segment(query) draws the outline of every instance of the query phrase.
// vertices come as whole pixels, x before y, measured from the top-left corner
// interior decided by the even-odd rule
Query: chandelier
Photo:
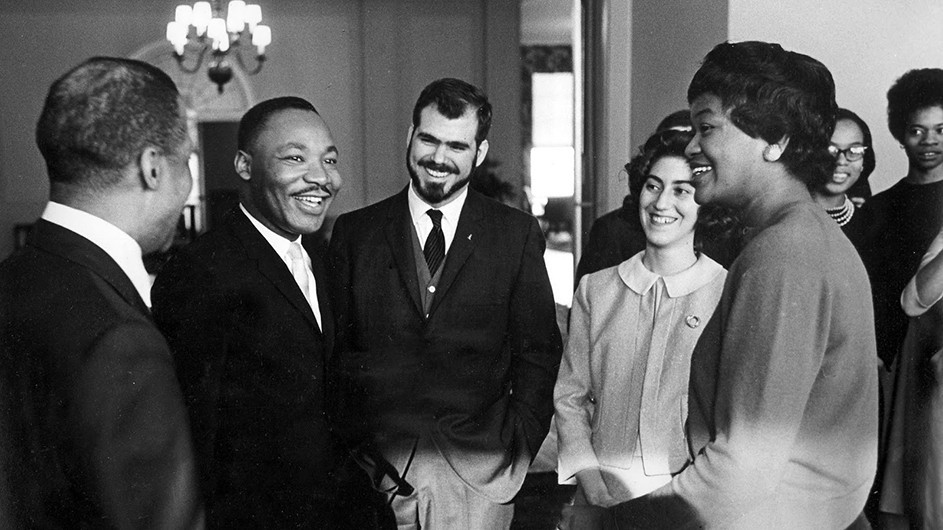
[[[260,71],[265,60],[265,49],[271,42],[271,28],[261,24],[261,7],[256,4],[247,4],[241,0],[230,1],[226,13],[222,13],[219,0],[212,2],[198,1],[191,5],[177,5],[175,13],[175,19],[167,24],[166,38],[174,46],[174,55],[181,70],[187,73],[196,73],[201,67],[205,56],[209,52],[212,58],[207,70],[210,80],[217,85],[219,93],[223,92],[224,85],[231,80],[233,73],[228,57],[233,56],[242,69],[253,75]],[[248,40],[256,48],[255,65],[251,70],[245,65],[239,47]],[[184,65],[189,56],[195,56],[190,67]]]

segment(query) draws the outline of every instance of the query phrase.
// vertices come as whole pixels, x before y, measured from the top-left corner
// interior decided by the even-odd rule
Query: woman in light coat
[[[631,194],[635,198],[647,242],[645,250],[618,265],[584,276],[574,295],[569,334],[554,393],[559,454],[558,473],[560,482],[578,484],[574,504],[610,506],[648,493],[667,483],[691,459],[684,433],[691,352],[720,299],[726,271],[713,260],[695,250],[695,232],[729,230],[733,221],[718,210],[711,212],[695,203],[691,172],[683,151],[693,133],[670,130],[654,134],[628,166]]]

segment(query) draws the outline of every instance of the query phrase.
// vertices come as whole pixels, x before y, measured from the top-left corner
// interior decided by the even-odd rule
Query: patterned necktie
[[[290,260],[291,271],[294,278],[309,304],[311,303],[309,291],[309,286],[307,268],[303,255],[303,249],[298,241],[290,243],[289,247],[288,256]]]
[[[425,259],[429,269],[430,275],[434,275],[444,259],[445,255],[445,244],[444,235],[441,227],[442,211],[431,209],[426,212],[433,222],[433,227],[426,240],[423,251]]]

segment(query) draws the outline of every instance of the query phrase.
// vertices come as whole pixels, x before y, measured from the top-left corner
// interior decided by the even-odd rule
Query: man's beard
[[[470,180],[475,171],[472,171],[462,179],[457,180],[446,190],[446,182],[435,182],[423,183],[418,174],[418,170],[409,162],[409,152],[407,152],[407,167],[413,186],[417,193],[423,200],[429,204],[440,204],[460,192]],[[422,168],[424,163],[420,161],[417,165]]]

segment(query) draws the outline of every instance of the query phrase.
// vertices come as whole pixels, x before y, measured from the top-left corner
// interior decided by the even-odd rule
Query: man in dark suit
[[[188,162],[192,148],[183,105],[172,79],[152,65],[125,59],[93,58],[73,69],[51,85],[36,131],[37,144],[46,162],[50,181],[50,202],[32,230],[26,246],[0,265],[0,365],[5,443],[4,468],[13,513],[4,514],[4,527],[59,528],[197,528],[203,525],[187,416],[167,344],[153,323],[148,309],[150,282],[141,254],[168,248],[192,183]]]
[[[337,417],[351,443],[359,443],[364,462],[379,487],[388,491],[400,528],[508,528],[513,514],[511,502],[548,429],[552,410],[552,392],[561,353],[560,333],[556,325],[552,292],[543,259],[544,240],[535,218],[468,190],[469,177],[486,156],[492,108],[480,89],[457,79],[440,79],[425,88],[416,103],[408,136],[407,163],[411,183],[401,192],[381,202],[339,217],[333,229],[331,256],[337,337],[335,380]]]
[[[223,223],[180,251],[160,272],[153,291],[155,318],[171,344],[193,425],[202,488],[207,504],[207,524],[212,527],[331,528],[347,524],[340,517],[348,512],[336,472],[346,453],[335,444],[325,413],[325,363],[333,343],[333,318],[327,294],[328,283],[322,261],[302,247],[302,237],[317,232],[341,183],[337,149],[327,124],[308,101],[293,96],[267,100],[250,109],[240,121],[235,169],[241,181],[240,205],[225,216]]]

